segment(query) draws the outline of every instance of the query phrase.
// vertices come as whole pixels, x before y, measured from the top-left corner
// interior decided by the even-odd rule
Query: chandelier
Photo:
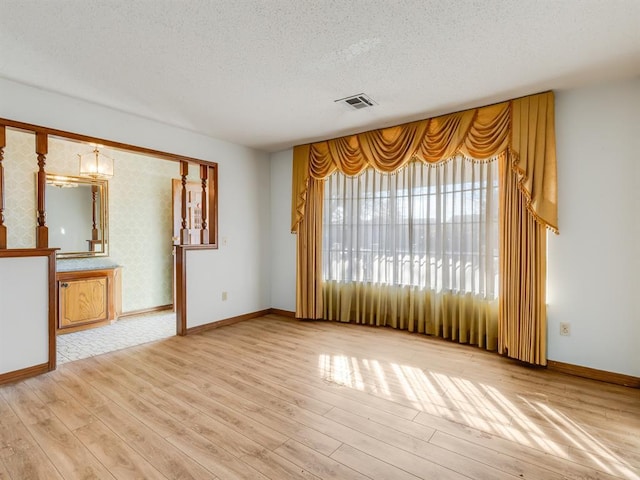
[[[99,145],[94,145],[94,149],[91,153],[83,154],[78,154],[80,165],[80,176],[95,178],[108,178],[113,176],[114,170],[114,159],[104,154],[99,151]]]

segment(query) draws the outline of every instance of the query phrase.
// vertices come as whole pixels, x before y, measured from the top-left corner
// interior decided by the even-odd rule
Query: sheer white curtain
[[[327,319],[391,326],[445,337],[494,349],[497,332],[498,257],[498,164],[496,160],[482,163],[459,157],[434,165],[414,161],[403,169],[392,174],[383,174],[370,169],[355,177],[347,177],[337,171],[325,181],[323,232],[323,288],[325,315]]]

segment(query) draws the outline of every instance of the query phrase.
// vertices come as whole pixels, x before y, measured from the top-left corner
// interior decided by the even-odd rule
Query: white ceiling
[[[231,142],[274,152],[295,145],[436,115],[550,89],[562,89],[601,81],[640,75],[640,0],[176,0],[1,0],[0,5],[0,76],[171,124]],[[363,92],[379,103],[374,107],[354,112],[333,100]]]

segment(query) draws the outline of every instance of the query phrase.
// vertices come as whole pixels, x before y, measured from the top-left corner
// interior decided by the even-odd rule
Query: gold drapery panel
[[[518,188],[518,178],[509,167],[508,162],[501,162],[500,181],[500,240],[499,272],[500,272],[498,352],[529,363],[541,365],[547,365],[546,350],[546,231],[527,210],[526,200]]]
[[[300,318],[323,318],[323,314],[345,319],[347,310],[323,304],[334,296],[326,297],[329,287],[324,291],[321,273],[323,180],[337,169],[348,175],[355,175],[370,167],[383,172],[393,172],[414,159],[431,163],[439,162],[460,154],[480,161],[499,156],[503,167],[500,183],[501,194],[500,289],[498,321],[498,351],[511,357],[535,364],[546,364],[546,325],[545,296],[546,246],[545,227],[557,232],[557,190],[554,109],[554,96],[552,91],[501,103],[407,124],[295,147],[293,157],[292,202],[292,232],[298,233],[296,316]],[[351,319],[357,322],[360,314]]]
[[[296,257],[296,318],[315,319],[322,318],[322,294],[321,290],[322,280],[322,237],[323,215],[323,201],[324,181],[311,179],[309,189],[309,201],[305,204],[306,214],[301,222],[296,241],[297,252]]]
[[[557,190],[555,145],[554,104],[553,91],[492,105],[464,111],[420,121],[296,147],[294,153],[292,201],[292,231],[297,232],[300,221],[304,218],[310,178],[324,179],[337,169],[348,175],[356,175],[369,166],[383,172],[393,172],[414,158],[431,163],[438,162],[458,154],[481,160],[509,152],[512,159],[511,166],[518,177],[518,187],[525,198],[527,208],[538,222],[557,232]]]
[[[408,331],[437,336],[462,343],[475,345],[493,351],[497,349],[498,339],[498,301],[485,299],[470,293],[456,294],[452,292],[437,292],[412,286],[385,285],[351,282],[324,281],[323,286],[323,319],[377,326],[387,326]]]

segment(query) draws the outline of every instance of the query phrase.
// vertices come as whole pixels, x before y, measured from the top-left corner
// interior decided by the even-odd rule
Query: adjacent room
[[[0,7],[0,66],[0,479],[150,478],[249,479],[640,479],[640,279],[640,4],[637,0],[487,1],[330,2],[173,0],[89,2],[8,1]]]

